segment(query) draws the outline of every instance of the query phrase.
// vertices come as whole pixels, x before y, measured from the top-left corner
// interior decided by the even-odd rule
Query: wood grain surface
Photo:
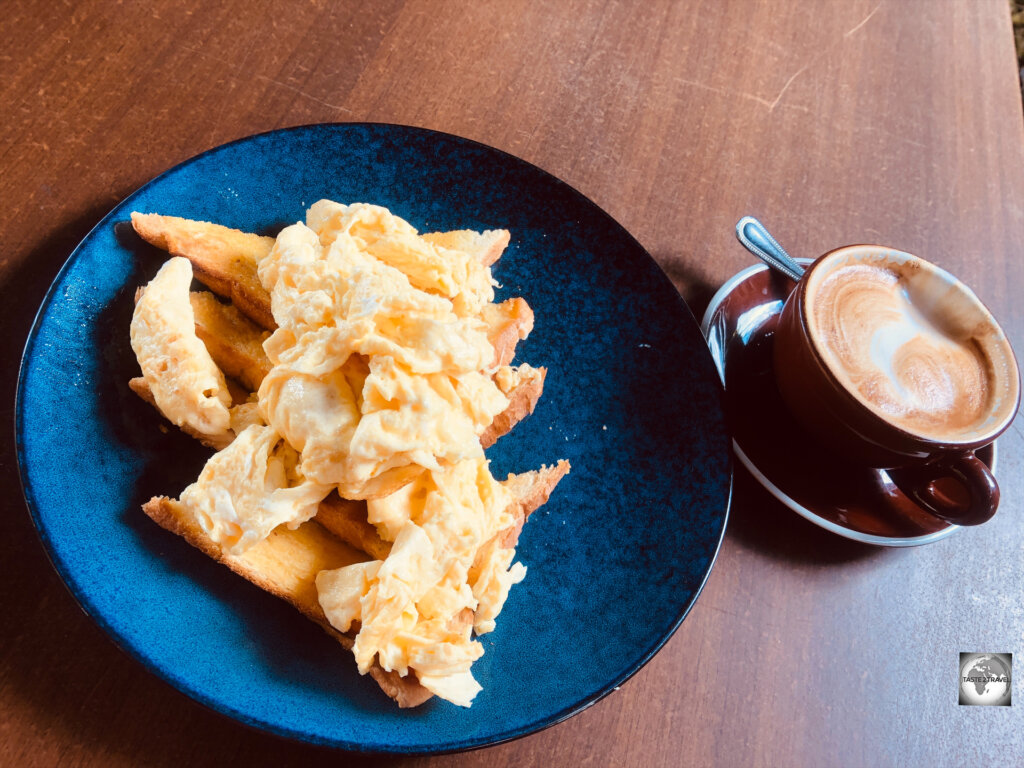
[[[448,131],[512,152],[563,178],[605,208],[646,246],[699,314],[717,285],[751,260],[735,242],[732,227],[743,214],[759,215],[793,254],[811,256],[848,242],[880,242],[926,256],[971,283],[1024,351],[1024,123],[1006,0],[809,0],[490,2],[391,0],[376,2],[4,2],[5,43],[0,57],[0,318],[3,505],[0,542],[0,766],[406,765],[605,765],[844,766],[1024,764],[1024,688],[1008,709],[957,706],[959,651],[1013,652],[1024,670],[1024,426],[1016,425],[1000,442],[1001,511],[991,523],[917,550],[887,550],[848,542],[805,523],[738,472],[729,529],[716,566],[696,608],[664,650],[621,690],[565,723],[515,742],[468,754],[427,760],[358,758],[278,740],[214,715],[159,681],[117,649],[77,607],[48,562],[24,509],[11,440],[14,386],[22,345],[46,288],[78,240],[118,201],[158,173],[200,151],[255,132],[313,122],[363,120],[395,122]]]

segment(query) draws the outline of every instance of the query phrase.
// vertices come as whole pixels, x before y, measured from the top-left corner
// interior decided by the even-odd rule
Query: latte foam
[[[808,285],[807,317],[819,355],[839,381],[872,410],[905,431],[931,439],[955,441],[968,440],[991,426],[1009,398],[1011,352],[1008,360],[1003,334],[977,299],[946,272],[901,253],[898,258],[882,255],[846,259],[812,277],[818,278]]]

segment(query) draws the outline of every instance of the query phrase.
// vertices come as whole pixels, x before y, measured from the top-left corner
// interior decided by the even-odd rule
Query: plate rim
[[[626,227],[582,191],[540,166],[504,150],[458,134],[406,124],[378,121],[338,121],[287,126],[245,135],[190,156],[159,173],[117,201],[77,243],[51,281],[31,323],[20,357],[15,391],[13,429],[19,481],[23,499],[42,549],[75,603],[102,630],[107,640],[143,669],[182,696],[212,712],[260,732],[296,742],[362,754],[439,755],[479,749],[513,741],[557,725],[606,698],[644,668],[676,633],[701,596],[720,554],[730,516],[734,490],[735,464],[732,450],[724,451],[727,484],[718,530],[699,584],[671,626],[635,663],[628,664],[625,672],[599,688],[597,692],[547,717],[494,737],[486,736],[442,744],[421,744],[405,746],[375,745],[330,738],[277,725],[232,708],[180,680],[151,661],[108,622],[73,576],[73,571],[57,555],[52,546],[50,532],[41,524],[24,454],[25,381],[35,340],[65,275],[79,258],[84,245],[132,199],[165,178],[217,152],[264,137],[307,131],[364,128],[395,129],[440,137],[500,155],[504,160],[530,168],[569,192],[572,197],[596,210],[625,235],[656,268],[675,295],[679,306],[703,334],[695,315],[660,264]],[[717,378],[717,400],[724,419],[724,390]],[[718,372],[712,357],[712,367]]]

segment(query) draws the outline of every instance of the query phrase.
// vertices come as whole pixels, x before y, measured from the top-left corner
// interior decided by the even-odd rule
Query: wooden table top
[[[390,0],[374,3],[72,2],[60,5],[16,0],[5,4],[6,40],[0,59],[0,196],[3,431],[11,435],[16,365],[35,310],[71,248],[114,204],[153,176],[200,151],[258,131],[316,122],[369,120],[417,125],[472,138],[522,157],[576,186],[630,230],[665,269],[698,316],[716,287],[752,259],[734,242],[733,225],[743,214],[759,215],[796,255],[815,255],[839,244],[877,241],[922,254],[971,284],[1024,351],[1024,258],[1024,121],[1006,0],[849,0],[831,3],[796,0],[502,3]],[[567,722],[515,742],[464,755],[379,763],[514,765],[953,765],[1024,761],[1024,696],[1007,709],[957,706],[958,653],[968,651],[1024,653],[1024,435],[1018,423],[999,443],[1003,507],[992,522],[923,548],[896,551],[852,543],[818,529],[781,506],[742,471],[737,473],[731,518],[718,561],[695,609],[657,657],[617,692]],[[362,761],[248,730],[193,703],[131,661],[79,610],[48,562],[24,509],[9,437],[0,456],[5,505],[0,534],[0,764],[26,766],[314,765]]]

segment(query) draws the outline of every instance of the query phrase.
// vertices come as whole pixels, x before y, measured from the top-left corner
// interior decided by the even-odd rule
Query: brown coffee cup
[[[990,443],[1010,426],[1020,403],[1020,375],[1009,341],[991,314],[970,289],[946,271],[913,255],[876,245],[853,245],[827,252],[809,266],[784,305],[774,341],[774,369],[780,393],[795,418],[827,448],[846,460],[887,470],[896,485],[924,509],[939,518],[963,526],[983,523],[995,513],[999,499],[998,485],[990,470],[973,452]]]

